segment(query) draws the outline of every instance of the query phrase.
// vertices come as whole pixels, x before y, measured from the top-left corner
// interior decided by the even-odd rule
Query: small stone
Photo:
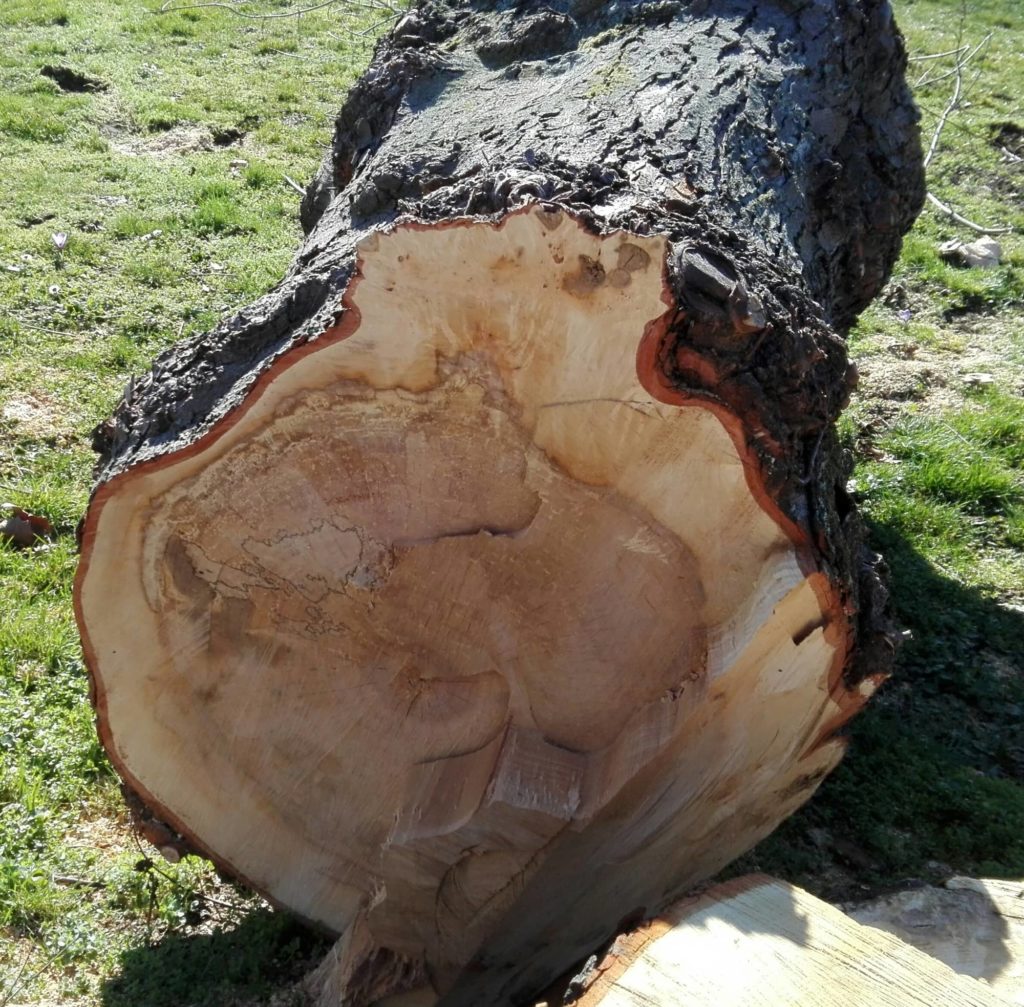
[[[36,532],[28,521],[15,516],[0,521],[0,540],[6,540],[19,547],[28,547],[36,540]]]
[[[12,504],[3,504],[2,509],[14,512],[0,522],[0,540],[5,540],[18,547],[27,547],[32,545],[38,540],[52,532],[52,524],[44,517],[30,513]]]
[[[985,387],[995,384],[995,378],[991,373],[979,372],[973,372],[962,375],[964,384],[970,387]]]
[[[61,291],[61,287],[57,284],[53,284],[48,287],[48,293],[52,296],[58,296]]]
[[[1001,260],[1001,247],[998,242],[988,236],[984,236],[973,242],[965,243],[956,238],[939,246],[940,257],[945,260],[964,267],[989,269],[998,266]]]

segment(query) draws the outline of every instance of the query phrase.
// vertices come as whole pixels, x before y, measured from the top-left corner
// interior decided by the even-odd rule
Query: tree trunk
[[[837,732],[887,673],[891,655],[883,592],[844,486],[848,467],[833,426],[856,381],[841,336],[883,282],[924,194],[916,115],[903,82],[903,45],[882,0],[489,3],[424,2],[384,40],[341,111],[332,148],[303,205],[306,240],[285,282],[230,322],[163,355],[97,435],[103,468],[84,526],[76,603],[103,741],[161,846],[196,850],[304,917],[345,935],[343,1003],[361,1005],[429,980],[447,1006],[521,1003],[629,920],[648,915],[752,846],[809,797],[844,749]]]

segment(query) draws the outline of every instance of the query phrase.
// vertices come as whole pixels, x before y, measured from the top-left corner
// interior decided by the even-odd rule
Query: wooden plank
[[[858,923],[834,907],[789,884],[763,876],[748,876],[716,887],[673,906],[663,918],[619,940],[599,966],[595,978],[576,1007],[648,1007],[830,1007],[1006,1007],[1006,1002],[977,980],[957,974],[946,965],[888,933]]]
[[[941,887],[927,886],[892,894],[844,909],[858,922],[884,930],[945,963],[959,973],[985,980],[994,992],[1018,1007],[1024,1007],[1024,881],[954,877]]]
[[[1012,1007],[1016,999],[1004,999],[983,982],[955,972],[947,965],[890,933],[863,924],[793,885],[762,875],[751,875],[715,887],[674,904],[664,916],[618,938],[602,961],[586,977],[586,986],[579,999],[551,999],[534,1007],[559,1007],[564,1002],[579,1007],[855,1007]],[[379,1002],[376,1007],[444,1007],[435,994],[423,989]],[[987,882],[1002,914],[1020,912],[1020,885]],[[320,999],[317,1007],[335,1007]]]

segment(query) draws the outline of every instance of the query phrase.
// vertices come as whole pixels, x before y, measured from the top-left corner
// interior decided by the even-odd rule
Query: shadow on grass
[[[813,800],[729,872],[763,870],[794,882],[829,900],[858,899],[920,881],[936,884],[954,874],[1024,878],[1024,614],[944,576],[914,549],[904,531],[894,524],[873,524],[870,528],[872,545],[885,556],[890,567],[894,615],[914,636],[898,655],[896,674],[851,726],[849,754]]]
[[[101,1003],[106,1007],[217,1007],[259,997],[299,980],[329,949],[329,942],[284,913],[262,910],[251,913],[237,927],[208,934],[170,934],[153,945],[130,949],[122,955],[120,973],[103,984]]]

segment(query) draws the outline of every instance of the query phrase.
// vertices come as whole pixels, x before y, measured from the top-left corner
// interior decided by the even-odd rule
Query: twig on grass
[[[953,55],[959,55],[967,46],[959,46],[956,48],[937,53],[907,56],[908,62],[918,62],[927,61],[947,57]]]
[[[365,39],[372,35],[379,29],[385,25],[394,21],[397,15],[389,15],[389,16],[374,22],[358,32],[354,32],[348,29],[345,29],[351,36]]]
[[[957,222],[979,234],[991,236],[1013,233],[1014,228],[1008,225],[988,227],[976,223],[960,214],[947,204],[938,199],[930,190],[926,195],[929,202],[937,209],[950,217]]]
[[[64,954],[63,950],[59,949],[48,956],[40,967],[28,976],[24,976],[25,970],[31,958],[31,947],[22,965],[7,991],[0,999],[0,1007],[5,1007],[12,1002],[21,989],[27,986],[45,973],[54,962]]]
[[[930,144],[923,163],[924,169],[928,168],[937,150],[943,129],[949,117],[959,106],[962,90],[962,73],[957,73],[952,96],[940,115],[932,136]]]
[[[933,57],[956,55],[955,64],[952,70],[941,76],[926,81],[927,73],[920,78],[917,87],[926,83],[935,83],[950,76],[954,77],[953,91],[947,104],[939,115],[922,165],[927,170],[938,150],[943,131],[949,122],[952,115],[960,108],[964,95],[964,69],[992,40],[991,32],[973,47],[959,43],[956,48],[941,54],[933,54]],[[988,226],[977,223],[959,213],[929,190],[926,195],[930,204],[960,224],[979,234],[993,236],[1013,232],[1012,226]]]
[[[0,1007],[5,1007],[13,998],[20,988],[21,984],[21,979],[31,959],[32,949],[30,946],[26,951],[25,957],[7,992],[0,1001]]]
[[[309,61],[310,57],[288,52],[286,51],[272,47],[260,50],[265,53],[270,53],[304,61]]]
[[[15,316],[12,316],[15,322],[19,325],[36,330],[52,334],[63,336],[74,336],[82,334],[75,331],[62,330],[46,326],[19,318]]]
[[[59,886],[99,890],[105,888],[105,882],[96,880],[66,875],[58,875],[54,874],[52,878],[53,883]]]
[[[965,44],[953,52],[958,53],[954,67],[935,77],[928,76],[933,72],[929,67],[915,83],[915,87],[921,87],[926,85],[938,83],[950,77],[962,72],[963,68],[967,66],[991,40],[993,36],[990,31],[977,45],[972,48]]]
[[[167,0],[155,13],[160,14],[205,8],[216,8],[225,9],[240,17],[257,20],[264,20],[288,18],[328,7],[340,2],[340,0],[326,0],[311,6],[293,11],[263,14],[254,14],[239,10],[235,4],[226,3],[219,0],[208,0],[208,2],[193,3],[174,6],[169,6],[171,0]]]
[[[294,190],[301,196],[305,196],[305,191],[296,181],[286,174],[283,176],[283,180]]]
[[[942,133],[950,117],[960,106],[963,96],[963,70],[991,40],[992,36],[991,31],[977,45],[970,49],[966,46],[962,46],[958,52],[964,53],[957,56],[955,67],[944,76],[955,76],[953,92],[943,111],[938,118],[924,162],[924,167],[927,169],[937,150]]]

